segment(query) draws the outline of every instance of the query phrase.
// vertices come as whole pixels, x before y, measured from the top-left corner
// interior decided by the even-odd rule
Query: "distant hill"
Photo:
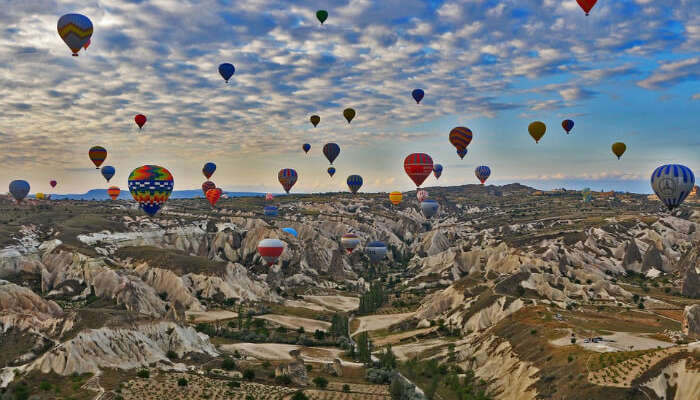
[[[94,189],[82,194],[52,194],[50,198],[54,199],[88,200],[106,200],[110,199],[106,189]],[[187,190],[173,191],[170,197],[171,199],[202,198],[204,197],[201,189],[195,189],[191,190]],[[265,193],[252,192],[223,192],[229,197],[261,197],[265,195]],[[119,200],[132,200],[132,197],[128,190],[122,190],[119,196]]]

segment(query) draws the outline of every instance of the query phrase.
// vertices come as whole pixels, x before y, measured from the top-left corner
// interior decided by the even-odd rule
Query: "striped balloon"
[[[661,201],[666,205],[669,211],[678,207],[685,199],[693,189],[695,182],[695,178],[693,172],[688,168],[682,165],[673,164],[663,165],[654,170],[651,177],[651,184],[652,188]]]
[[[330,177],[333,177],[336,171],[336,169],[332,166],[328,168],[327,171]]]
[[[120,193],[120,188],[116,186],[112,186],[107,189],[107,193],[112,200],[116,200],[118,197]]]
[[[265,216],[277,216],[278,214],[278,207],[269,205],[267,206],[265,206],[263,211]]]
[[[286,168],[279,171],[278,176],[279,181],[282,185],[286,193],[290,193],[289,192],[296,182],[298,178],[297,172],[294,169]]]
[[[363,179],[361,176],[357,175],[350,175],[347,179],[347,184],[350,190],[353,194],[357,193],[358,191],[361,187],[363,183]]]
[[[270,238],[261,240],[258,244],[258,252],[262,258],[266,261],[267,265],[270,266],[277,262],[284,250],[284,243],[278,239],[273,239]]]
[[[207,192],[212,189],[215,189],[216,187],[215,183],[214,183],[210,181],[205,181],[202,185],[202,190],[205,197]]]
[[[365,251],[368,256],[372,262],[378,262],[385,258],[388,250],[386,244],[380,241],[374,241],[367,244]]]
[[[389,198],[391,203],[396,206],[397,205],[401,203],[403,196],[401,192],[395,191],[390,193]]]
[[[154,216],[168,199],[173,189],[174,183],[172,174],[166,169],[162,167],[154,165],[144,165],[133,170],[128,179],[128,186],[133,198],[138,202],[141,209],[150,216]]]
[[[491,171],[489,167],[487,166],[480,166],[476,167],[475,172],[476,177],[480,180],[482,185],[484,185],[485,181],[490,177]]]
[[[461,160],[462,159],[467,155],[468,151],[466,148],[464,149],[459,149],[458,148],[457,153]]]
[[[59,18],[57,25],[58,34],[63,40],[73,53],[72,56],[78,56],[78,53],[90,39],[93,32],[93,25],[89,18],[80,14],[66,14]]]
[[[89,149],[89,157],[93,163],[96,167],[96,169],[99,169],[100,165],[104,162],[107,156],[107,151],[104,147],[100,146],[94,146]]]
[[[473,136],[472,132],[469,128],[465,127],[456,127],[451,130],[449,136],[449,140],[453,146],[459,150],[466,149],[472,140]]]
[[[359,245],[360,241],[359,237],[356,234],[352,233],[347,233],[341,237],[341,244],[348,254],[350,253]]]
[[[340,148],[338,144],[334,143],[326,143],[323,148],[323,152],[326,157],[331,164],[334,162],[334,161],[338,156],[340,152]]]
[[[407,156],[404,161],[404,170],[417,186],[419,188],[425,180],[433,171],[433,161],[430,156],[424,153],[414,153]]]

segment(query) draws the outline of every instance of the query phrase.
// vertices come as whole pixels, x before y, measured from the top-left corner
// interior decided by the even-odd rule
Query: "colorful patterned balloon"
[[[174,183],[172,174],[166,169],[162,167],[154,165],[144,165],[133,170],[128,179],[128,185],[130,192],[135,200],[139,203],[140,208],[150,216],[154,216],[168,199],[173,189]]]
[[[396,206],[397,205],[401,203],[403,196],[401,192],[396,191],[389,193],[389,198],[391,203]]]
[[[205,197],[208,190],[215,189],[216,187],[215,183],[214,183],[210,181],[205,181],[202,185],[202,190]]]
[[[347,179],[347,184],[350,190],[353,194],[356,194],[361,187],[363,183],[363,179],[361,176],[357,175],[350,175]]]
[[[278,176],[279,181],[282,185],[286,193],[290,193],[289,192],[296,182],[298,178],[297,172],[293,169],[286,168],[279,171]]]
[[[574,126],[574,121],[569,119],[567,119],[562,122],[562,126],[568,135],[573,128]]]
[[[328,168],[327,171],[331,178],[332,177],[333,177],[336,171],[336,169],[332,166]]]
[[[679,207],[693,189],[695,182],[695,178],[693,172],[687,167],[677,164],[661,165],[653,171],[651,178],[651,187],[659,198],[667,207],[669,211]]]
[[[491,169],[487,166],[480,166],[476,167],[475,172],[476,177],[480,180],[482,186],[485,182],[491,175]]]
[[[214,189],[209,189],[205,194],[205,196],[209,202],[212,207],[214,207],[216,203],[217,203],[223,192],[220,188],[212,188]]]
[[[436,179],[439,179],[441,175],[443,170],[443,166],[440,164],[434,164],[433,171],[433,173]]]
[[[208,179],[212,176],[216,169],[216,165],[212,162],[207,162],[203,167],[202,171],[205,177]]]
[[[334,143],[326,143],[323,148],[323,152],[325,156],[332,165],[334,161],[338,156],[340,152],[340,148],[338,144]]]
[[[104,147],[100,146],[94,146],[89,149],[89,157],[93,163],[96,167],[97,170],[105,160],[107,156],[107,151]]]
[[[458,150],[458,155],[460,150],[465,150],[468,146],[472,140],[473,136],[472,132],[469,128],[465,127],[455,127],[450,131],[449,138],[450,143]]]
[[[118,197],[120,193],[120,188],[116,186],[112,186],[108,188],[107,193],[112,200],[116,200]]]
[[[89,18],[80,14],[66,14],[59,18],[57,25],[58,34],[71,50],[74,56],[78,56],[78,53],[90,39],[93,32],[93,26]]]
[[[404,168],[406,173],[413,181],[418,188],[425,180],[433,171],[433,160],[428,154],[422,153],[414,153],[407,156],[404,161]]]

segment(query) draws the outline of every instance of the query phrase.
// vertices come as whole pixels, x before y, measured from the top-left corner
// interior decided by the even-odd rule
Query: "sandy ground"
[[[242,354],[261,360],[276,361],[290,361],[294,358],[288,353],[293,350],[300,350],[301,357],[307,362],[329,363],[341,356],[343,351],[337,348],[315,347],[306,347],[298,345],[294,345],[274,343],[237,343],[235,344],[228,344],[219,346],[220,350],[232,353],[237,350]],[[353,366],[360,366],[363,364],[344,361],[341,360],[342,365]]]
[[[430,349],[434,347],[445,345],[449,343],[449,341],[442,339],[432,339],[423,341],[396,346],[392,346],[392,350],[398,359],[404,361],[420,355],[424,351]]]
[[[267,320],[291,329],[297,329],[302,326],[306,332],[312,333],[318,330],[316,329],[326,331],[332,325],[328,322],[305,318],[281,315],[273,314],[265,314],[267,315],[256,316],[255,318]]]
[[[403,340],[432,332],[438,329],[438,326],[432,327],[410,331],[403,332],[379,338],[373,340],[375,346],[377,347],[384,346],[388,344],[392,344],[393,345],[402,341]]]
[[[353,336],[364,331],[370,331],[388,328],[389,326],[406,319],[412,317],[415,313],[402,313],[400,314],[372,315],[355,318],[360,321],[360,323],[357,330],[352,333]]]
[[[329,311],[329,309],[321,305],[312,302],[300,300],[285,300],[284,305],[290,307],[301,308],[308,309],[316,311]]]
[[[640,350],[655,349],[658,347],[665,348],[674,346],[673,343],[661,341],[656,339],[645,337],[639,334],[624,332],[616,332],[611,335],[600,335],[604,340],[614,340],[614,342],[586,343],[583,342],[584,338],[578,337],[576,344],[588,350],[599,352],[612,352],[621,351]],[[567,334],[567,336],[551,341],[552,344],[559,346],[566,346],[570,345],[570,338]]]
[[[312,296],[308,295],[303,297],[304,299],[331,309],[340,311],[347,312],[355,310],[359,307],[359,298],[354,297],[340,296]]]
[[[201,312],[195,311],[186,311],[186,315],[187,321],[190,321],[190,318],[194,318],[193,322],[197,323],[204,322],[216,322],[214,321],[233,319],[237,317],[237,313],[225,310],[214,310],[212,311],[205,311]]]

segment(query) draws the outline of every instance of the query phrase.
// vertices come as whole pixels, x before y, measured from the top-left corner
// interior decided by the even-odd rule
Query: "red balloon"
[[[134,119],[136,123],[139,127],[141,129],[145,124],[147,120],[146,116],[142,114],[137,114],[134,118]]]
[[[589,13],[595,4],[596,4],[597,0],[577,0],[577,2],[581,8],[585,11],[586,15],[589,15]]]
[[[429,155],[422,153],[413,153],[406,157],[404,163],[404,168],[409,177],[413,180],[418,188],[433,171],[433,160]]]
[[[206,196],[207,191],[211,190],[216,188],[216,186],[213,182],[209,181],[205,181],[202,185],[203,194]]]
[[[50,182],[50,186],[53,188],[55,188],[57,184],[57,181],[55,180],[51,180]]]
[[[219,188],[214,188],[216,189],[211,189],[206,192],[206,197],[210,203],[212,207],[216,204],[221,196],[222,192],[223,191]]]

